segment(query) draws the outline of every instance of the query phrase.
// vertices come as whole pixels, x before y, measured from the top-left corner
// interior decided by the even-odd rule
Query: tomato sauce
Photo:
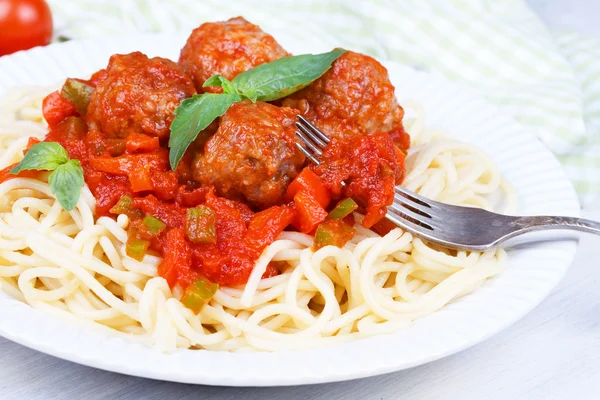
[[[322,179],[334,198],[349,197],[353,198],[365,209],[366,213],[362,225],[369,229],[384,216],[389,205],[393,202],[395,185],[403,180],[405,172],[404,163],[404,153],[396,147],[391,136],[386,133],[376,133],[368,136],[358,135],[343,138],[334,138],[325,150],[321,158],[322,163],[313,169]]]
[[[255,264],[264,249],[285,229],[294,229],[313,234],[317,226],[327,218],[327,212],[336,201],[345,196],[354,198],[367,212],[362,225],[369,228],[382,218],[388,205],[393,201],[394,187],[404,177],[404,154],[394,144],[393,138],[387,133],[333,139],[322,156],[322,164],[317,167],[306,167],[288,188],[285,198],[278,204],[257,212],[242,202],[217,196],[212,186],[203,186],[193,179],[191,155],[186,153],[176,172],[170,169],[167,141],[154,136],[133,132],[124,137],[110,137],[86,122],[86,115],[80,115],[75,106],[55,91],[44,100],[43,112],[50,128],[45,140],[58,142],[66,149],[71,158],[80,160],[86,182],[96,200],[96,216],[114,216],[125,212],[130,218],[129,234],[131,242],[164,258],[157,272],[167,280],[171,287],[178,285],[185,288],[199,278],[206,278],[221,285],[234,286],[246,283]],[[205,232],[215,236],[196,236],[209,239],[205,243],[193,242],[189,229],[201,229],[190,225],[190,210],[206,206],[214,220],[214,232]],[[106,75],[101,71],[86,83],[94,88]],[[277,263],[271,263],[263,277],[278,275]],[[151,227],[144,225],[149,215],[159,229],[153,233]],[[344,221],[354,221],[351,214]]]
[[[245,283],[263,249],[269,244],[290,224],[296,213],[293,207],[288,205],[274,206],[258,213],[253,212],[246,204],[216,196],[212,187],[201,186],[193,180],[189,170],[190,158],[186,156],[176,172],[169,169],[168,149],[155,137],[139,134],[132,134],[124,138],[110,138],[99,131],[89,129],[84,116],[79,115],[72,104],[55,92],[44,100],[44,114],[48,119],[50,130],[45,140],[61,143],[71,158],[80,160],[84,173],[85,181],[96,199],[96,216],[110,216],[112,208],[125,196],[133,197],[132,207],[140,211],[139,216],[150,215],[166,224],[167,229],[151,241],[150,249],[164,257],[158,272],[173,286],[177,284],[185,287],[199,277],[205,277],[216,283],[233,286]],[[187,210],[204,203],[216,212],[216,227],[217,241],[213,244],[194,244],[187,240],[185,235]],[[264,276],[274,276],[279,272],[271,264]],[[130,226],[139,226],[134,219]]]

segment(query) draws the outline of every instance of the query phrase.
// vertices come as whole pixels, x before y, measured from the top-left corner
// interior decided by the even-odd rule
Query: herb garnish
[[[34,145],[27,151],[23,159],[15,167],[10,170],[10,174],[17,174],[21,171],[26,170],[52,171],[48,179],[49,185],[52,192],[65,210],[70,211],[74,209],[80,197],[81,189],[84,184],[83,170],[79,161],[70,159],[68,153],[59,143],[53,142],[42,142]]]
[[[175,170],[188,147],[197,137],[199,133],[207,127],[217,118],[223,115],[232,104],[247,99],[253,102],[260,101],[273,101],[287,96],[307,86],[324,74],[330,68],[332,63],[347,50],[338,49],[330,52],[314,55],[310,54],[286,57],[256,67],[240,74],[230,81],[220,75],[215,75],[211,77],[204,83],[203,87],[218,86],[224,90],[222,94],[207,93],[196,95],[182,101],[175,111],[176,116],[170,127],[171,132],[169,142],[170,152],[169,156],[171,168]]]

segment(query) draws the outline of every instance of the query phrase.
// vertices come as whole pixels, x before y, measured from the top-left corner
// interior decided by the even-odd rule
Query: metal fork
[[[445,204],[425,198],[400,186],[396,186],[393,204],[389,206],[385,218],[407,231],[430,242],[449,248],[476,251],[483,251],[497,246],[513,238],[529,232],[560,229],[580,231],[600,235],[600,222],[574,217],[546,216],[513,216],[503,215],[476,208],[458,206]],[[303,117],[299,116],[296,134],[302,142],[296,142],[297,148],[310,160],[317,165],[321,164],[319,159],[330,140],[326,135]]]

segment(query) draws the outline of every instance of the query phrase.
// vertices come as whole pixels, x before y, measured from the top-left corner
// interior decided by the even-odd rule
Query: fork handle
[[[523,233],[547,230],[555,230],[559,229],[580,231],[593,234],[600,235],[600,222],[587,219],[573,217],[553,216],[527,216],[525,217],[519,217],[509,223],[519,234]]]

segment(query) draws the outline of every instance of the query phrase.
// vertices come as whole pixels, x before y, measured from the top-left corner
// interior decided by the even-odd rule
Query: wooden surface
[[[600,237],[583,237],[576,260],[564,280],[544,303],[512,327],[472,349],[420,367],[383,376],[346,382],[299,387],[271,388],[230,388],[183,385],[130,377],[85,367],[51,357],[0,338],[0,400],[71,399],[145,399],[149,400],[182,399],[248,400],[335,399],[459,399],[463,400],[570,399],[591,400],[600,398]],[[531,4],[550,25],[577,29],[600,37],[600,27],[597,23],[600,7],[598,0],[530,0]],[[586,212],[587,217],[600,220],[600,200],[592,209]]]

